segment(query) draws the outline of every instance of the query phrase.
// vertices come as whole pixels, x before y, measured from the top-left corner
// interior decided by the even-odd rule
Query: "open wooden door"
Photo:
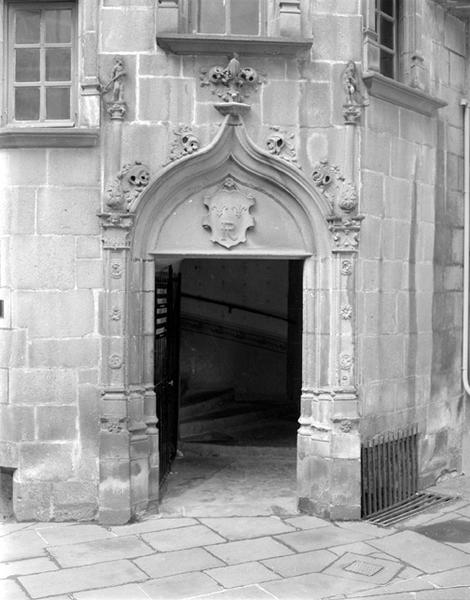
[[[181,281],[180,274],[174,274],[171,266],[156,272],[155,291],[155,385],[159,434],[160,478],[160,484],[164,481],[170,471],[172,462],[176,456],[178,435],[179,381],[179,329]]]

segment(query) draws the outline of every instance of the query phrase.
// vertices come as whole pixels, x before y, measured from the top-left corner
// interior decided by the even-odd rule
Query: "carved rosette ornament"
[[[124,165],[121,170],[115,178],[108,186],[105,193],[105,204],[110,210],[123,211],[128,210],[130,204],[140,196],[149,183],[150,177],[149,167],[138,161],[134,161],[136,162]]]
[[[230,103],[242,103],[243,98],[247,98],[251,90],[255,90],[263,82],[257,71],[251,67],[241,67],[238,54],[234,53],[227,66],[216,65],[208,69],[206,68],[201,69],[201,87],[210,86],[212,93],[218,96],[223,102]]]
[[[361,117],[363,108],[367,105],[366,99],[362,94],[360,90],[360,79],[356,65],[353,61],[349,61],[344,70],[342,76],[342,82],[345,95],[345,101],[343,105],[343,115],[346,125],[352,125],[357,124]]]
[[[195,135],[190,127],[186,125],[182,125],[174,131],[175,137],[170,149],[169,160],[173,161],[188,155],[190,155],[198,151],[200,147],[200,143],[198,137]]]
[[[101,424],[102,429],[110,433],[120,433],[128,429],[128,417],[120,417],[108,415],[105,415],[100,418]]]
[[[255,198],[250,194],[243,193],[233,178],[228,176],[213,194],[204,198],[204,203],[209,213],[204,217],[202,226],[211,232],[211,241],[229,249],[246,241],[247,230],[255,226],[255,221],[249,211],[255,204]]]
[[[291,132],[289,133],[283,131],[278,127],[271,127],[272,132],[266,140],[266,145],[268,152],[288,162],[292,163],[301,168],[297,161],[297,156],[295,147],[292,142],[295,138],[295,134]]]

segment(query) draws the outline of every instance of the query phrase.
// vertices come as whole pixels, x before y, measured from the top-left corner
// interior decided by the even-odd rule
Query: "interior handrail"
[[[234,309],[248,312],[261,315],[272,318],[285,321],[286,322],[290,322],[288,317],[254,308],[244,306],[244,305],[214,299],[203,296],[201,296],[185,293],[181,293],[181,297],[183,297],[191,299],[224,306],[226,306],[230,311]]]

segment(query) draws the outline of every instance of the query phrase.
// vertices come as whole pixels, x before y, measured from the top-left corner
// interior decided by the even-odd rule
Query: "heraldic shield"
[[[225,247],[230,248],[246,241],[247,230],[254,227],[255,221],[250,212],[251,207],[256,203],[253,196],[242,193],[233,178],[228,176],[213,194],[204,198],[204,203],[208,210],[208,214],[204,217],[202,227],[212,232],[211,241]]]

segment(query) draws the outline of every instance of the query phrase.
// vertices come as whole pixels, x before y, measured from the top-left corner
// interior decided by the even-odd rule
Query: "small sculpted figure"
[[[113,102],[118,102],[122,103],[124,101],[123,94],[124,89],[123,83],[123,79],[127,74],[124,66],[124,62],[122,58],[117,55],[114,60],[114,64],[112,72],[112,78],[106,85],[103,89],[103,93],[108,92],[112,85]]]

